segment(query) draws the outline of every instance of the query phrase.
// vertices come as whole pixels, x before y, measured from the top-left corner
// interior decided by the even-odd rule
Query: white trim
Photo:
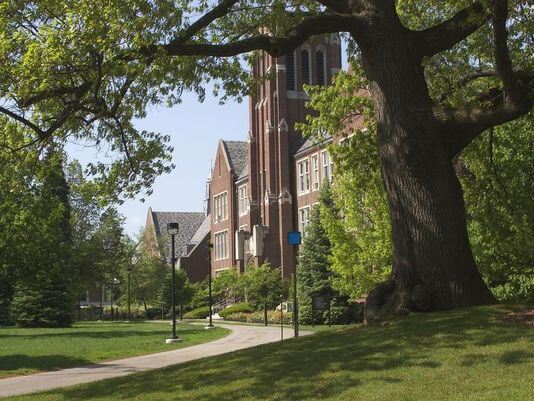
[[[214,195],[213,196],[213,221],[215,224],[228,220],[229,210],[229,203],[228,190],[225,190],[221,192]],[[222,210],[223,204],[220,205],[221,210],[218,210],[217,199],[219,197],[223,198],[221,197],[226,194],[226,210]],[[219,212],[219,214],[216,213]]]
[[[302,235],[305,236],[305,231],[306,227],[310,224],[311,205],[307,205],[302,207],[298,208],[297,219],[298,224],[298,228]],[[305,221],[302,221],[301,216],[301,211],[305,211],[303,210],[307,210],[306,219]]]
[[[229,231],[230,230],[226,229],[214,233],[213,235],[214,241],[214,249],[215,259],[216,261],[228,259],[229,257],[229,237],[228,233]],[[225,254],[223,255],[219,255],[219,246],[223,244],[224,243],[219,244],[217,240],[217,236],[225,233],[226,235],[225,247],[223,249]]]
[[[317,153],[312,154],[310,158],[311,162],[310,174],[311,176],[311,189],[312,191],[316,191],[320,189],[321,181],[321,161],[320,152],[315,152]],[[314,159],[316,160],[317,164],[317,171],[315,168],[314,163]]]
[[[250,210],[248,200],[248,195],[247,184],[244,184],[237,187],[237,194],[238,208],[238,212],[239,216],[246,216]],[[243,188],[244,190],[244,195],[245,195],[244,199],[245,205],[244,210],[242,210],[242,204],[241,193],[240,193]]]
[[[214,272],[214,277],[217,277],[221,272],[226,271],[230,269],[231,268],[227,267],[225,268],[215,269]]]
[[[307,94],[303,91],[287,91],[287,98],[292,99],[300,99],[309,100],[309,95]]]
[[[296,168],[297,186],[297,190],[298,196],[304,195],[310,192],[311,185],[310,184],[310,161],[308,156],[306,156],[296,161]],[[307,176],[307,189],[301,190],[302,186],[301,176],[302,174],[302,177]],[[301,174],[299,165],[303,163],[306,162],[307,170]]]

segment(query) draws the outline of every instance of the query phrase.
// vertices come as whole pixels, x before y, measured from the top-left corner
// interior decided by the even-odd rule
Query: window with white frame
[[[309,163],[308,159],[303,159],[297,163],[297,168],[298,182],[299,180],[298,186],[300,194],[309,192],[310,188],[309,169]]]
[[[290,53],[286,55],[286,82],[287,90],[295,91],[296,87],[295,68],[295,61],[294,54]]]
[[[228,258],[228,230],[227,230],[216,233],[215,234],[215,260],[220,260]]]
[[[229,270],[228,266],[227,268],[217,269],[214,271],[215,278],[216,277],[220,276],[223,272]]]
[[[226,220],[228,216],[227,207],[228,209],[228,193],[224,192],[214,196],[214,222],[218,223],[217,222]]]
[[[246,185],[245,185],[238,187],[238,203],[239,215],[242,216],[247,214],[248,210],[248,206],[247,189]]]
[[[321,153],[322,161],[322,172],[323,180],[326,179],[331,182],[333,177],[333,168],[334,166],[333,161],[330,156],[328,152],[329,151],[324,151]]]
[[[314,191],[318,190],[320,186],[319,161],[319,156],[320,155],[316,154],[311,157],[312,179],[312,190]]]
[[[306,207],[300,208],[298,212],[298,217],[299,231],[303,234],[301,235],[305,235],[305,230],[308,225],[309,225],[310,219],[310,208],[311,207],[307,206]]]

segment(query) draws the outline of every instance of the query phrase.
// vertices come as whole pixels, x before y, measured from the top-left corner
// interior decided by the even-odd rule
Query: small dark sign
[[[301,233],[298,231],[294,231],[296,232],[288,232],[287,236],[287,240],[289,245],[300,245],[301,243]]]
[[[313,297],[312,298],[312,308],[315,310],[325,310],[329,309],[330,300],[328,297],[322,296],[315,296]]]

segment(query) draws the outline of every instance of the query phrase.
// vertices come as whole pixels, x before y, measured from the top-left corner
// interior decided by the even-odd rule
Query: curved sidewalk
[[[231,330],[230,334],[220,339],[209,342],[175,350],[105,362],[85,366],[10,378],[0,379],[0,397],[6,397],[31,393],[123,376],[138,372],[179,364],[206,357],[215,356],[263,344],[280,341],[280,327],[249,326],[232,324],[219,324]],[[293,337],[292,327],[286,327],[284,331],[284,339]],[[301,332],[301,335],[312,334],[309,332]]]

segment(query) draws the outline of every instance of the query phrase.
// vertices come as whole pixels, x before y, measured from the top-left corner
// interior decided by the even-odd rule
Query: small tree
[[[310,224],[306,227],[305,236],[303,242],[303,249],[298,258],[298,277],[299,297],[302,304],[309,304],[313,296],[324,296],[331,297],[335,294],[331,284],[332,272],[330,267],[331,251],[331,244],[326,232],[321,223],[321,207],[332,207],[331,191],[329,183],[325,183],[321,189],[319,206],[312,209],[310,220]]]
[[[193,297],[195,290],[194,288],[188,279],[185,271],[181,269],[176,269],[176,305],[181,306],[189,304]],[[158,301],[164,311],[169,311],[172,305],[172,267],[168,273],[167,273],[158,293]]]
[[[240,283],[246,294],[247,300],[253,308],[258,310],[263,309],[265,313],[265,324],[267,324],[266,314],[267,309],[275,307],[280,301],[281,297],[287,297],[289,289],[289,282],[283,279],[279,268],[272,268],[269,262],[266,262],[259,267],[250,266],[240,278]]]

